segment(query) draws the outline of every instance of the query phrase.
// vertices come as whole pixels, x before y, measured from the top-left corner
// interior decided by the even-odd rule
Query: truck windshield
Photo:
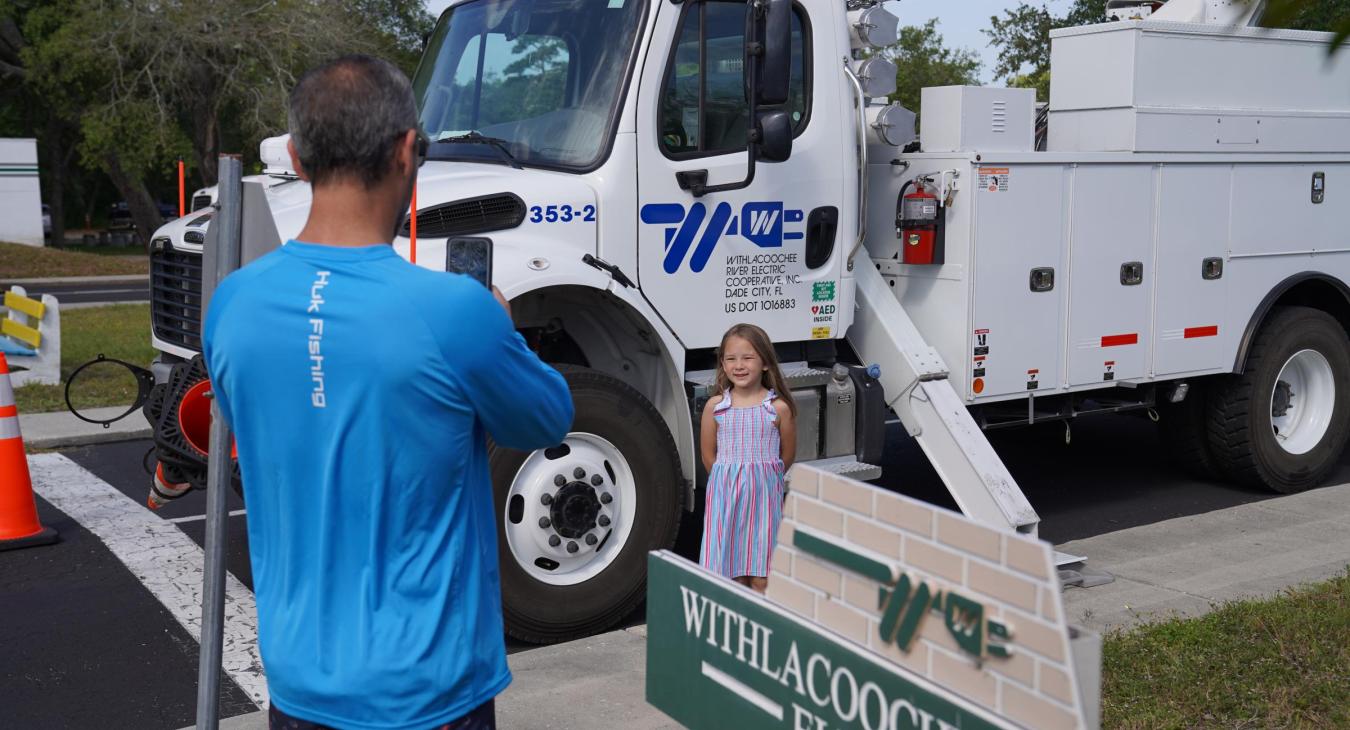
[[[606,155],[647,0],[471,0],[450,8],[440,19],[413,81],[424,131],[433,143],[428,157],[574,169],[592,168]]]

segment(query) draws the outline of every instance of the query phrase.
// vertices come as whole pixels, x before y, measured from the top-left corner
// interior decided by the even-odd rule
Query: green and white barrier
[[[46,294],[39,300],[29,298],[24,287],[15,285],[3,294],[3,317],[0,321],[0,351],[4,352],[12,368],[11,379],[15,387],[30,384],[56,385],[60,383],[61,344],[59,303],[53,295]]]
[[[649,558],[647,701],[689,728],[754,728],[900,730],[962,728],[1055,728],[1096,730],[1100,722],[1100,636],[1067,626],[1051,545],[1032,538],[994,530],[953,512],[801,464],[793,469],[766,597],[667,552],[653,553]]]

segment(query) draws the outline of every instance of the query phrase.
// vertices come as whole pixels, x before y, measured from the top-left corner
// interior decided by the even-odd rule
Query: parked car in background
[[[134,230],[135,226],[128,205],[124,200],[110,206],[108,230]],[[178,217],[177,205],[158,201],[157,205],[160,215],[165,223]]]

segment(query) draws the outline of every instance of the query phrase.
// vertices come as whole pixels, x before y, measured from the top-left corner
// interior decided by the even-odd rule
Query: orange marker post
[[[412,192],[410,207],[410,260],[412,264],[417,264],[417,188],[415,183]]]
[[[185,196],[185,169],[183,160],[180,158],[178,161],[178,201],[179,217],[183,217],[186,213]]]

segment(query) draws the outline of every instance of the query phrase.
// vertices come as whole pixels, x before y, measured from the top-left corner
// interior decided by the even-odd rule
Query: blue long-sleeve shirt
[[[291,242],[228,277],[213,294],[204,329],[204,354],[224,416],[235,432],[244,487],[261,650],[272,700],[286,714],[345,729],[432,727],[460,717],[500,692],[509,682],[501,617],[494,501],[486,460],[485,431],[501,446],[529,450],[561,443],[573,420],[573,405],[564,378],[530,351],[490,292],[467,277],[421,269],[403,260],[388,245],[346,248]]]

